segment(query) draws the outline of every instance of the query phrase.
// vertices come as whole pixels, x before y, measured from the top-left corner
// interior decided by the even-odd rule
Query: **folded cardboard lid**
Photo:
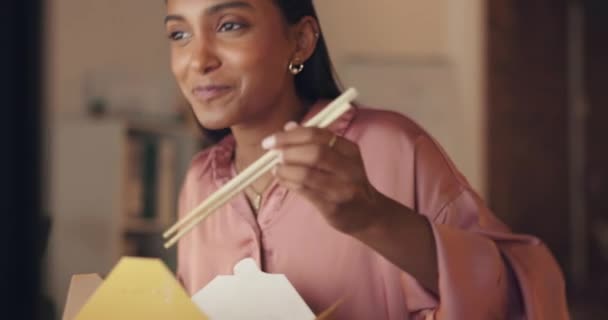
[[[74,275],[71,280],[63,316],[63,320],[71,320],[75,318],[76,314],[80,311],[92,294],[96,291],[103,281],[99,275],[95,274],[84,274],[80,275]]]
[[[198,320],[204,320],[208,318],[191,302],[190,298],[179,283],[161,261],[157,259],[133,258],[122,258],[106,279],[93,294],[74,319],[81,320],[105,320],[109,319],[118,320],[136,319],[159,320],[173,319]]]

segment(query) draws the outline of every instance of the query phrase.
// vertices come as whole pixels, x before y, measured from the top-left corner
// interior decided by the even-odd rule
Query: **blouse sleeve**
[[[408,302],[408,308],[415,319],[568,319],[563,276],[555,260],[545,245],[535,237],[511,233],[509,229],[496,218],[453,165],[438,144],[429,137],[425,136],[416,142],[416,209],[430,221],[436,244],[438,266],[439,294],[437,298],[424,289],[412,278],[404,273],[403,280]]]

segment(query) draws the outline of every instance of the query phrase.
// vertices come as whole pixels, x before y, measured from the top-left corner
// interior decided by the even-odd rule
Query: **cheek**
[[[285,73],[288,64],[287,60],[288,56],[287,51],[284,44],[275,42],[262,38],[257,38],[251,41],[237,49],[228,51],[223,57],[225,63],[236,67],[234,71],[239,72],[238,76],[244,81],[243,85],[248,86],[270,85],[282,79],[281,75]]]
[[[172,49],[171,54],[171,70],[178,84],[184,93],[185,94],[187,83],[186,84],[188,68],[189,60],[187,52],[183,50]]]
[[[171,66],[172,72],[178,82],[182,83],[181,82],[186,80],[189,61],[189,54],[185,49],[181,48],[173,48],[171,51]]]
[[[287,55],[277,44],[269,44],[265,46],[259,46],[251,50],[246,60],[247,64],[247,69],[241,77],[242,97],[249,107],[247,112],[252,115],[264,113],[268,107],[277,102],[279,98],[284,92],[288,84],[287,67]]]

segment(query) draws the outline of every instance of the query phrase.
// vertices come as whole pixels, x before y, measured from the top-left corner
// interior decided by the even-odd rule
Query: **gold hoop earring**
[[[300,73],[304,68],[304,64],[294,64],[293,62],[289,64],[288,68],[290,72],[294,75],[296,75]]]

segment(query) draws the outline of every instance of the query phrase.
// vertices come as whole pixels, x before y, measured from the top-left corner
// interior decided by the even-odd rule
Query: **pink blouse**
[[[551,253],[539,240],[531,236],[514,234],[495,217],[455,167],[434,139],[410,119],[396,113],[358,107],[354,107],[329,127],[333,132],[359,144],[369,179],[378,190],[423,215],[431,222],[437,248],[439,277],[439,297],[429,293],[411,276],[359,241],[332,228],[309,202],[276,183],[267,190],[266,199],[257,216],[253,214],[244,195],[238,197],[209,217],[179,242],[178,250],[178,276],[190,294],[195,294],[217,275],[231,274],[235,263],[246,257],[253,257],[265,272],[285,274],[314,312],[319,313],[344,297],[334,319],[547,319],[556,320],[568,318],[563,277]],[[216,145],[199,153],[193,160],[182,189],[179,212],[181,217],[236,175],[231,160],[235,145],[235,140],[230,136]],[[320,111],[328,102],[323,101],[314,105],[307,118]]]

